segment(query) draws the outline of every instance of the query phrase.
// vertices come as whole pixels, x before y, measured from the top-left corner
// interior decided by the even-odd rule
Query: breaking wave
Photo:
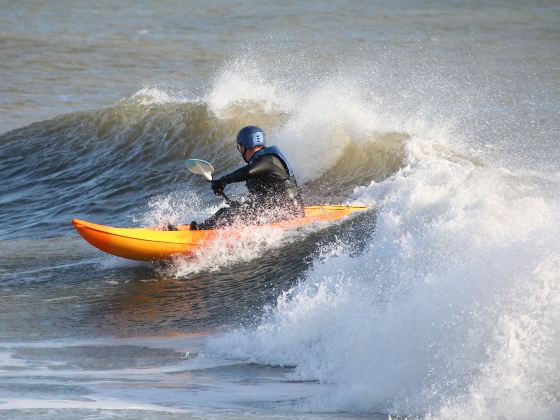
[[[296,366],[292,379],[318,381],[330,386],[300,404],[302,410],[374,412],[442,418],[559,417],[560,392],[560,300],[560,177],[555,173],[517,168],[486,160],[469,132],[479,116],[469,104],[470,92],[460,90],[453,74],[443,79],[432,66],[406,76],[404,64],[383,58],[379,66],[355,68],[347,63],[304,82],[292,75],[305,73],[300,62],[278,74],[258,61],[235,60],[225,65],[206,94],[199,97],[161,87],[149,86],[109,108],[63,116],[1,134],[0,205],[10,220],[0,220],[0,238],[7,240],[28,236],[47,237],[70,232],[69,215],[119,225],[187,222],[207,216],[220,205],[204,181],[185,173],[182,161],[192,156],[212,161],[219,173],[234,169],[241,162],[231,141],[240,126],[257,123],[265,129],[270,143],[280,145],[293,162],[308,204],[345,202],[371,205],[373,217],[363,219],[354,233],[363,242],[359,250],[346,246],[348,238],[336,238],[311,256],[310,269],[289,271],[289,267],[298,257],[300,240],[272,234],[260,241],[249,238],[240,260],[261,260],[265,271],[275,258],[254,250],[287,247],[295,251],[283,260],[296,285],[279,296],[258,322],[210,338],[205,353],[265,365]],[[240,256],[213,250],[203,268],[220,270],[223,265],[213,265],[218,257],[230,265]],[[171,274],[180,277],[193,268],[177,263]]]

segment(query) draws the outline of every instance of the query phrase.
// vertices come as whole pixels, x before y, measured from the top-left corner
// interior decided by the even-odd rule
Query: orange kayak
[[[157,228],[118,228],[101,225],[73,218],[72,223],[81,236],[93,246],[107,253],[121,257],[136,260],[164,260],[178,255],[191,256],[209,243],[219,235],[224,235],[234,238],[240,236],[242,227],[234,227],[217,230],[199,230],[191,231],[188,225],[178,226],[179,231],[164,231]],[[338,220],[355,212],[367,210],[366,206],[327,205],[306,207],[304,217],[267,225],[256,225],[251,228],[259,228],[270,227],[284,229],[289,229],[320,222],[328,222]]]

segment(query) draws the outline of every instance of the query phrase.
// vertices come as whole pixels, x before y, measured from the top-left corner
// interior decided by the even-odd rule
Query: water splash
[[[559,371],[555,353],[560,343],[557,303],[558,289],[559,201],[543,189],[544,184],[560,193],[560,183],[551,184],[547,176],[527,178],[512,172],[479,165],[443,152],[430,140],[415,138],[406,145],[407,166],[387,180],[357,189],[356,197],[378,203],[378,219],[376,229],[370,232],[372,245],[364,255],[354,256],[343,253],[316,265],[302,283],[279,298],[275,308],[255,327],[236,330],[211,340],[207,351],[256,363],[296,367],[293,377],[298,380],[319,380],[332,388],[305,404],[309,410],[338,410],[377,411],[405,415],[426,415],[445,418],[499,417],[512,415],[512,406],[519,419],[534,416],[554,417],[559,393],[557,376]]]

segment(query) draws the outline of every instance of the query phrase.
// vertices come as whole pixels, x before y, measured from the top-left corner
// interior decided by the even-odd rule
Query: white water
[[[379,208],[377,229],[371,232],[371,248],[361,256],[337,255],[316,266],[301,284],[278,299],[277,304],[256,328],[237,330],[211,341],[209,352],[264,364],[297,365],[295,376],[299,379],[316,379],[336,386],[333,392],[309,403],[312,410],[350,410],[413,414],[431,412],[444,418],[501,417],[554,417],[560,414],[555,405],[560,391],[557,352],[560,347],[560,287],[558,276],[560,260],[559,180],[515,175],[503,170],[475,166],[466,161],[450,161],[417,140],[408,145],[410,166],[387,181],[357,190],[357,197],[375,202]]]
[[[349,84],[347,77],[329,77],[305,90],[283,92],[278,99],[278,89],[267,85],[249,96],[262,103],[272,94],[278,107],[289,103],[287,123],[272,136],[274,142],[288,149],[303,180],[315,178],[335,163],[347,142],[375,141],[375,134],[395,131],[408,133],[405,168],[381,182],[355,188],[354,200],[377,208],[377,225],[369,229],[370,248],[359,256],[335,252],[325,261],[318,261],[297,287],[283,294],[258,325],[232,331],[209,341],[207,353],[267,365],[295,366],[294,380],[316,380],[331,386],[303,403],[300,409],[315,411],[350,411],[433,416],[437,418],[555,418],[560,416],[560,275],[560,177],[557,173],[510,169],[480,158],[480,152],[472,144],[491,145],[497,133],[509,134],[509,142],[516,141],[507,130],[487,132],[482,140],[467,120],[481,117],[476,109],[458,120],[445,117],[470,104],[466,102],[448,109],[448,98],[468,97],[468,89],[443,82],[438,84],[449,96],[434,92],[423,93],[423,109],[410,113],[414,95],[397,106],[383,107],[396,97],[407,97],[402,92],[378,91],[378,97],[367,91],[359,77]],[[228,69],[210,96],[221,111],[227,103]],[[239,71],[230,71],[238,81]],[[253,66],[247,77],[255,75]]]

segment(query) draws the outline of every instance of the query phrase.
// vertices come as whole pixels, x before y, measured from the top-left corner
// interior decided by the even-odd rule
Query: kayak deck
[[[107,253],[121,257],[136,260],[165,260],[177,255],[190,256],[213,240],[218,235],[224,235],[235,238],[245,226],[235,226],[217,230],[199,230],[191,231],[189,225],[180,225],[177,231],[164,231],[154,227],[142,228],[117,228],[93,223],[73,218],[72,223],[80,235],[93,246]],[[305,207],[305,217],[283,221],[267,225],[254,225],[253,228],[261,228],[270,227],[284,229],[290,229],[318,222],[328,222],[337,220],[347,216],[354,212],[367,210],[366,206],[326,205]]]

